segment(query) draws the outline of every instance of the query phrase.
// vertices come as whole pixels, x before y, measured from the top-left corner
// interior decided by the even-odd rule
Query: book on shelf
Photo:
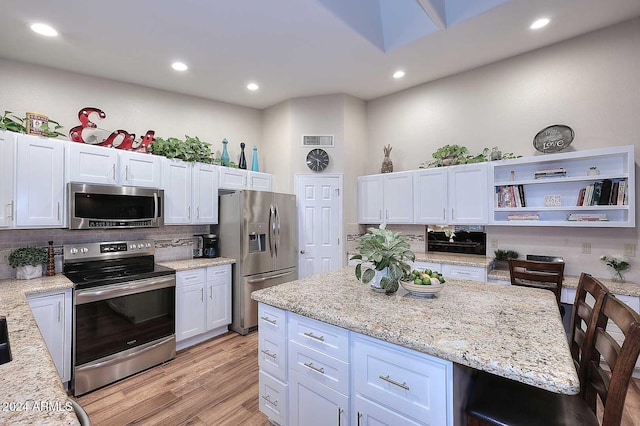
[[[513,208],[526,207],[526,204],[523,185],[508,185],[496,187],[495,194],[495,205],[499,208]]]
[[[583,205],[586,189],[587,188],[581,188],[578,194],[578,198],[577,201],[576,206],[581,206]]]
[[[626,180],[626,179],[619,182],[618,193],[618,195],[616,205],[624,205],[629,202],[628,201],[626,195],[626,194],[628,190],[628,186]]]
[[[586,214],[570,213],[567,217],[567,221],[608,221],[607,215],[603,213],[593,214]]]
[[[602,183],[600,196],[598,199],[597,204],[600,205],[609,205],[610,203],[610,198],[612,186],[612,182],[610,179],[606,179],[602,181]]]
[[[534,172],[534,178],[536,179],[554,177],[565,177],[566,175],[566,170],[563,168],[553,168],[549,169],[545,169]]]
[[[539,220],[539,214],[537,213],[511,213],[506,216],[509,221],[514,220]]]
[[[625,192],[628,187],[626,179],[616,180],[605,179],[601,181],[597,181],[579,190],[576,205],[579,206],[609,205],[624,205],[628,202],[625,197]]]
[[[594,183],[593,195],[591,200],[590,205],[597,205],[599,201],[601,195],[603,183],[602,181],[599,181]]]
[[[524,187],[523,185],[519,185],[517,186],[518,190],[518,193],[521,201],[521,205],[522,207],[526,207],[526,204],[524,191]]]
[[[612,188],[610,196],[609,205],[615,205],[618,203],[617,202],[619,183],[618,181],[612,183]]]

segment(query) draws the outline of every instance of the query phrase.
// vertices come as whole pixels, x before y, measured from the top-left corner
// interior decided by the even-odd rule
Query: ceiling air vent
[[[334,147],[334,135],[303,135],[302,138],[302,146],[325,147]]]

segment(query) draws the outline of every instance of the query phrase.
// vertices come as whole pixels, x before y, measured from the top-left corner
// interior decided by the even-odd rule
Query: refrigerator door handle
[[[269,241],[270,255],[274,258],[275,252],[274,246],[275,244],[275,235],[276,221],[276,217],[275,208],[273,204],[271,204],[269,214]]]
[[[280,218],[277,203],[275,206],[275,254],[277,258],[278,254],[280,243]]]

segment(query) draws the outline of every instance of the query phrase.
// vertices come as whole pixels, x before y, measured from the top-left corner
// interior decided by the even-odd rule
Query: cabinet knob
[[[300,254],[305,254],[305,250],[300,250]]]

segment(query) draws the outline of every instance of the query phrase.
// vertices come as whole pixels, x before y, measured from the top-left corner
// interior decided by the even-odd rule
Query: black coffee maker
[[[195,243],[193,253],[193,258],[213,258],[218,257],[218,253],[217,234],[199,234],[198,235],[194,235],[195,239]]]

